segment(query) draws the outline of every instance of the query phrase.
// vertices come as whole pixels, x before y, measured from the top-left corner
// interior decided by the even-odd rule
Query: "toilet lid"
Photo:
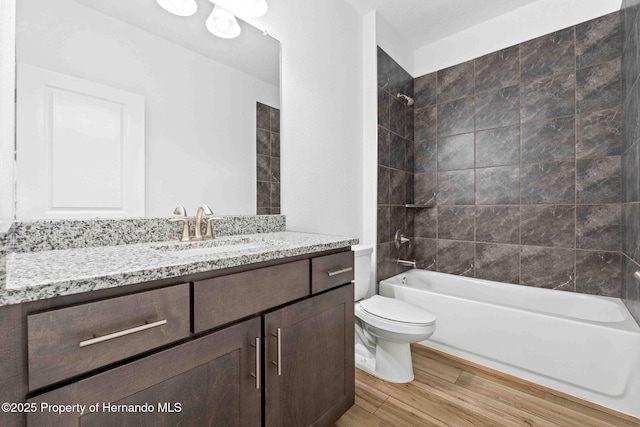
[[[371,298],[361,301],[360,305],[362,309],[371,315],[402,323],[421,324],[427,325],[436,322],[436,316],[423,308],[407,303],[403,301],[374,294]]]

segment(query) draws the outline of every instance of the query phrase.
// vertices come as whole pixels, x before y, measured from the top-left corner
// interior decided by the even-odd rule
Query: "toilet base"
[[[378,339],[376,345],[375,355],[368,352],[359,352],[356,345],[355,363],[356,367],[376,377],[389,382],[396,383],[404,383],[411,382],[414,378],[411,354],[409,343],[395,343]]]

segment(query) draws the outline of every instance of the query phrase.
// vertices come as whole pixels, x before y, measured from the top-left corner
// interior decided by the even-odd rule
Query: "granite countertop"
[[[356,238],[294,232],[281,231],[277,232],[223,236],[210,241],[182,243],[175,241],[152,242],[109,246],[76,248],[30,252],[11,252],[6,255],[6,276],[0,282],[0,306],[127,285],[273,260],[346,247],[359,243]]]

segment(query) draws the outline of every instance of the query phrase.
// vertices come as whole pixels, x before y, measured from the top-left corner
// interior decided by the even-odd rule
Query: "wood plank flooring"
[[[356,404],[336,422],[336,426],[344,427],[461,426],[514,426],[595,427],[611,426],[620,427],[640,427],[640,420],[561,394],[531,383],[419,345],[412,345],[412,351],[415,380],[407,384],[393,384],[378,379],[356,368]]]

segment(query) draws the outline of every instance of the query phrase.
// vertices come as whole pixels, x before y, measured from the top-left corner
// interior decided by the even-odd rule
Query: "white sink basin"
[[[211,240],[192,242],[179,242],[154,246],[155,250],[172,253],[174,255],[182,257],[190,257],[240,251],[263,248],[273,244],[272,242],[257,238],[239,237],[234,238],[222,238]]]

